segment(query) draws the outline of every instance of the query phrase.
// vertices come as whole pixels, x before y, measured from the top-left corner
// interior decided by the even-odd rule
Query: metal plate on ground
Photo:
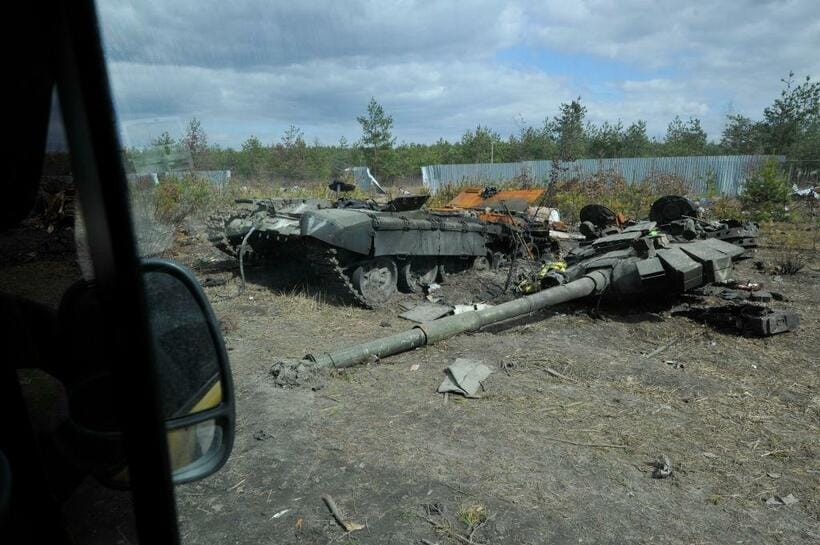
[[[445,305],[433,303],[423,303],[400,314],[399,317],[413,322],[422,323],[435,320],[448,314],[453,311],[453,307],[449,305]]]

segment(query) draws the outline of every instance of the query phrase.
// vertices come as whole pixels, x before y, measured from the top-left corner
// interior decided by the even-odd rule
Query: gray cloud
[[[101,0],[101,15],[115,96],[122,120],[177,116],[183,123],[193,115],[200,117],[214,142],[235,146],[251,133],[272,141],[291,123],[326,142],[359,136],[355,116],[361,114],[370,96],[375,96],[395,118],[395,133],[401,141],[432,141],[441,137],[453,139],[478,123],[490,125],[505,135],[515,130],[518,115],[535,124],[554,114],[560,102],[582,94],[593,121],[647,119],[651,133],[662,134],[673,115],[699,116],[712,137],[717,137],[728,109],[754,116],[780,91],[779,78],[791,71],[820,77],[820,19],[811,0],[780,2],[739,1],[730,3],[608,1],[535,3],[485,0],[452,3],[413,1],[282,2],[125,2]],[[514,63],[499,54],[512,48],[526,47],[594,61],[581,72],[568,68],[546,72],[540,67]],[[600,82],[593,64],[615,63],[626,75]]]
[[[450,4],[420,1],[385,2],[354,0],[342,2],[319,2],[312,0],[293,2],[273,2],[258,0],[231,2],[206,0],[199,2],[126,2],[102,1],[102,13],[110,58],[115,61],[179,64],[240,70],[294,64],[318,59],[357,57],[368,59],[403,58],[426,58],[439,55],[490,55],[496,47],[514,43],[515,35],[523,29],[518,8],[489,0]]]

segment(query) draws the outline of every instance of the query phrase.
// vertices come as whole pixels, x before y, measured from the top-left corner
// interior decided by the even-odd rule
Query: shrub
[[[729,197],[719,197],[714,200],[708,211],[712,218],[721,220],[730,219],[740,220],[745,219],[742,204],[738,199]]]
[[[151,256],[160,255],[171,246],[175,232],[185,220],[191,217],[203,217],[209,213],[211,206],[216,204],[219,196],[209,181],[192,175],[188,175],[181,178],[168,176],[161,179],[160,184],[147,183],[143,180],[138,180],[129,187],[129,193],[132,217],[136,234],[138,248],[140,256]]]
[[[784,250],[775,259],[775,266],[778,272],[782,274],[795,275],[805,266],[806,262],[799,250]]]
[[[681,177],[671,173],[654,171],[641,181],[642,184],[647,184],[654,195],[658,197],[666,195],[675,195],[686,196],[692,192],[691,186]]]
[[[169,176],[162,179],[155,189],[156,207],[156,219],[177,226],[190,216],[200,216],[206,213],[210,204],[215,200],[216,196],[213,186],[208,180],[191,175],[187,175],[181,178]]]
[[[705,189],[704,192],[704,196],[710,199],[717,199],[720,195],[720,191],[718,186],[718,182],[716,172],[710,168],[707,173],[703,181]]]
[[[804,226],[791,223],[776,223],[770,222],[762,225],[762,230],[765,234],[765,244],[774,250],[773,260],[776,271],[781,274],[794,275],[807,265],[806,257],[810,252],[812,241],[811,232],[806,230]]]
[[[761,169],[749,178],[746,182],[740,197],[743,206],[748,210],[755,221],[783,221],[789,219],[788,206],[790,190],[786,177],[781,173],[777,162],[772,160],[765,162]]]

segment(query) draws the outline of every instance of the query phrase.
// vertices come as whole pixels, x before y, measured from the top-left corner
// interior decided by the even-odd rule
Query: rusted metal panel
[[[546,191],[542,188],[530,189],[502,190],[485,199],[481,195],[483,188],[466,188],[447,204],[452,208],[475,209],[483,209],[490,208],[494,210],[504,210],[505,208],[518,210],[523,206],[524,210],[529,205],[536,204]]]

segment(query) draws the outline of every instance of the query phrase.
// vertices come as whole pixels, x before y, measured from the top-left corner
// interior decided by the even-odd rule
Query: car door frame
[[[140,263],[129,208],[127,181],[96,6],[94,0],[61,0],[56,3],[57,15],[53,62],[56,86],[71,158],[72,169],[85,223],[89,248],[107,330],[101,336],[111,357],[119,416],[124,435],[138,539],[145,544],[179,544],[175,500],[164,420],[161,410],[158,381]],[[45,9],[55,9],[55,3],[43,2]]]

